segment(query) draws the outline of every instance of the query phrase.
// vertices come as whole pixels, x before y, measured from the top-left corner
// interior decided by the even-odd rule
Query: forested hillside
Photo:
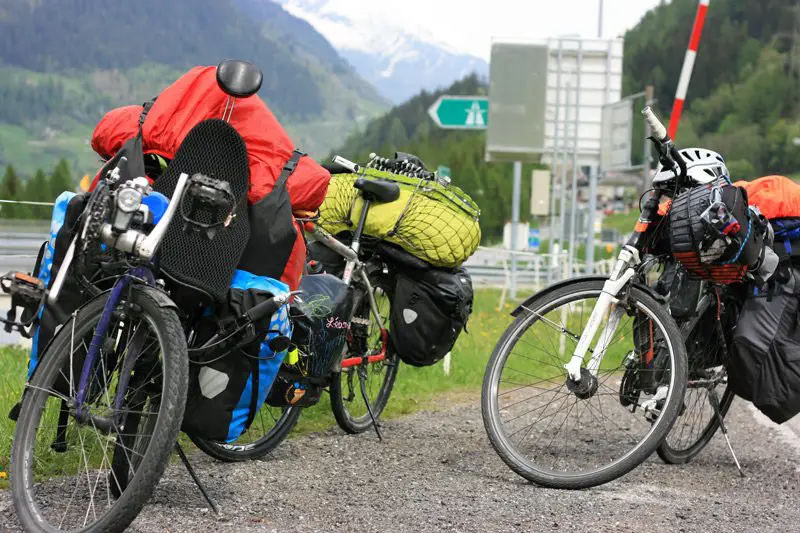
[[[792,9],[794,0],[715,0],[710,6],[690,87],[687,104],[677,137],[679,146],[699,145],[718,150],[724,155],[735,178],[750,179],[768,173],[800,174],[800,148],[793,145],[793,139],[800,136],[799,112],[800,35],[793,55],[791,34],[797,14]],[[452,167],[454,182],[471,194],[482,208],[482,226],[485,240],[497,240],[502,234],[503,223],[511,217],[511,165],[484,163],[485,136],[481,133],[440,130],[432,122],[425,112],[440,94],[486,95],[487,85],[473,75],[437,94],[423,93],[372,122],[360,133],[350,138],[338,152],[363,162],[371,150],[390,155],[397,150],[415,152],[433,169],[440,163]],[[653,84],[661,116],[668,119],[697,5],[697,0],[673,0],[650,11],[625,37],[623,95],[642,91],[647,84]],[[526,166],[523,175],[522,218],[526,220],[529,204],[530,166]],[[634,150],[634,162],[641,163],[640,150]],[[636,138],[641,139],[643,134],[639,123]]]
[[[264,83],[260,94],[304,150],[314,153],[326,153],[331,147],[330,140],[352,129],[388,106],[384,99],[350,67],[314,29],[267,0],[138,0],[132,3],[115,0],[0,0],[0,165],[12,163],[25,175],[32,175],[38,166],[53,167],[60,158],[66,158],[77,172],[90,172],[97,164],[88,147],[88,137],[96,121],[113,106],[141,102],[153,96],[193,65],[213,65],[225,58],[241,58],[257,64],[264,71]]]
[[[800,35],[796,44],[792,37],[794,31],[800,31],[794,0],[715,0],[710,5],[687,98],[687,109],[680,124],[677,141],[681,146],[700,145],[720,151],[726,158],[735,177],[748,179],[769,173],[793,174],[800,171],[800,152],[791,141],[800,134],[797,120],[799,111]],[[625,34],[624,94],[641,91],[647,83],[653,84],[662,116],[669,116],[697,4],[696,0],[674,0],[649,12],[638,25]]]
[[[437,127],[428,116],[427,110],[440,95],[486,95],[488,87],[486,81],[472,75],[439,92],[431,93],[424,92],[370,123],[364,132],[352,136],[336,153],[360,162],[366,161],[370,152],[375,152],[389,158],[398,150],[413,153],[421,157],[429,169],[434,170],[440,165],[450,166],[453,182],[474,198],[481,208],[481,227],[485,243],[502,237],[503,226],[509,218],[512,193],[512,164],[485,163],[485,134],[481,132],[444,130]],[[525,178],[535,166],[525,165],[523,170],[522,217],[527,220],[530,202],[530,179]]]
[[[23,181],[13,166],[9,165],[5,170],[0,183],[0,199],[11,200],[34,202],[51,203],[64,191],[71,191],[75,189],[76,181],[73,176],[67,161],[62,159],[48,175],[40,169],[31,177],[27,181]],[[45,205],[39,205],[3,203],[0,207],[0,219],[32,219],[45,220],[50,218],[52,214],[52,207]]]

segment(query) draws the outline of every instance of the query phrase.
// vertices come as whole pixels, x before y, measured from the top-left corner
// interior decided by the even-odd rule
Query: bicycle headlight
[[[125,188],[117,193],[117,206],[122,212],[131,213],[138,209],[142,202],[142,193],[133,188]]]

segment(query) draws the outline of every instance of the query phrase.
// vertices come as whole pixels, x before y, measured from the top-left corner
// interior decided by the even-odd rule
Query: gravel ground
[[[646,463],[618,481],[586,491],[551,491],[529,484],[508,469],[491,449],[483,428],[478,400],[385,423],[383,444],[371,433],[349,437],[336,430],[286,441],[266,460],[236,465],[220,465],[201,454],[194,455],[194,465],[221,506],[222,517],[210,512],[182,466],[171,466],[152,499],[129,530],[137,532],[241,531],[309,531],[407,532],[450,531],[473,532],[548,531],[604,532],[608,531],[687,532],[773,532],[800,531],[800,484],[798,439],[789,429],[766,422],[747,404],[737,398],[728,416],[731,438],[748,477],[740,478],[721,434],[688,466],[666,466],[654,455]],[[18,531],[8,492],[0,492],[0,530]]]

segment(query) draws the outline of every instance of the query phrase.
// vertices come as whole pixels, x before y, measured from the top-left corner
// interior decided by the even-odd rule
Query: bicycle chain
[[[91,211],[88,215],[87,228],[86,236],[82,245],[84,254],[86,252],[89,244],[90,243],[99,241],[101,230],[109,210],[108,205],[109,196],[105,194],[93,204]]]

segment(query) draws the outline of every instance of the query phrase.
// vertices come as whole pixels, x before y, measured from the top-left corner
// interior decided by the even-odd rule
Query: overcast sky
[[[413,34],[426,34],[458,51],[468,53],[489,60],[492,38],[538,39],[576,33],[589,38],[597,36],[599,0],[305,0],[306,3],[328,4],[322,9],[343,14],[349,18],[370,19],[378,26],[399,26]],[[603,38],[619,36],[627,29],[635,25],[648,10],[658,4],[660,0],[604,0]]]

